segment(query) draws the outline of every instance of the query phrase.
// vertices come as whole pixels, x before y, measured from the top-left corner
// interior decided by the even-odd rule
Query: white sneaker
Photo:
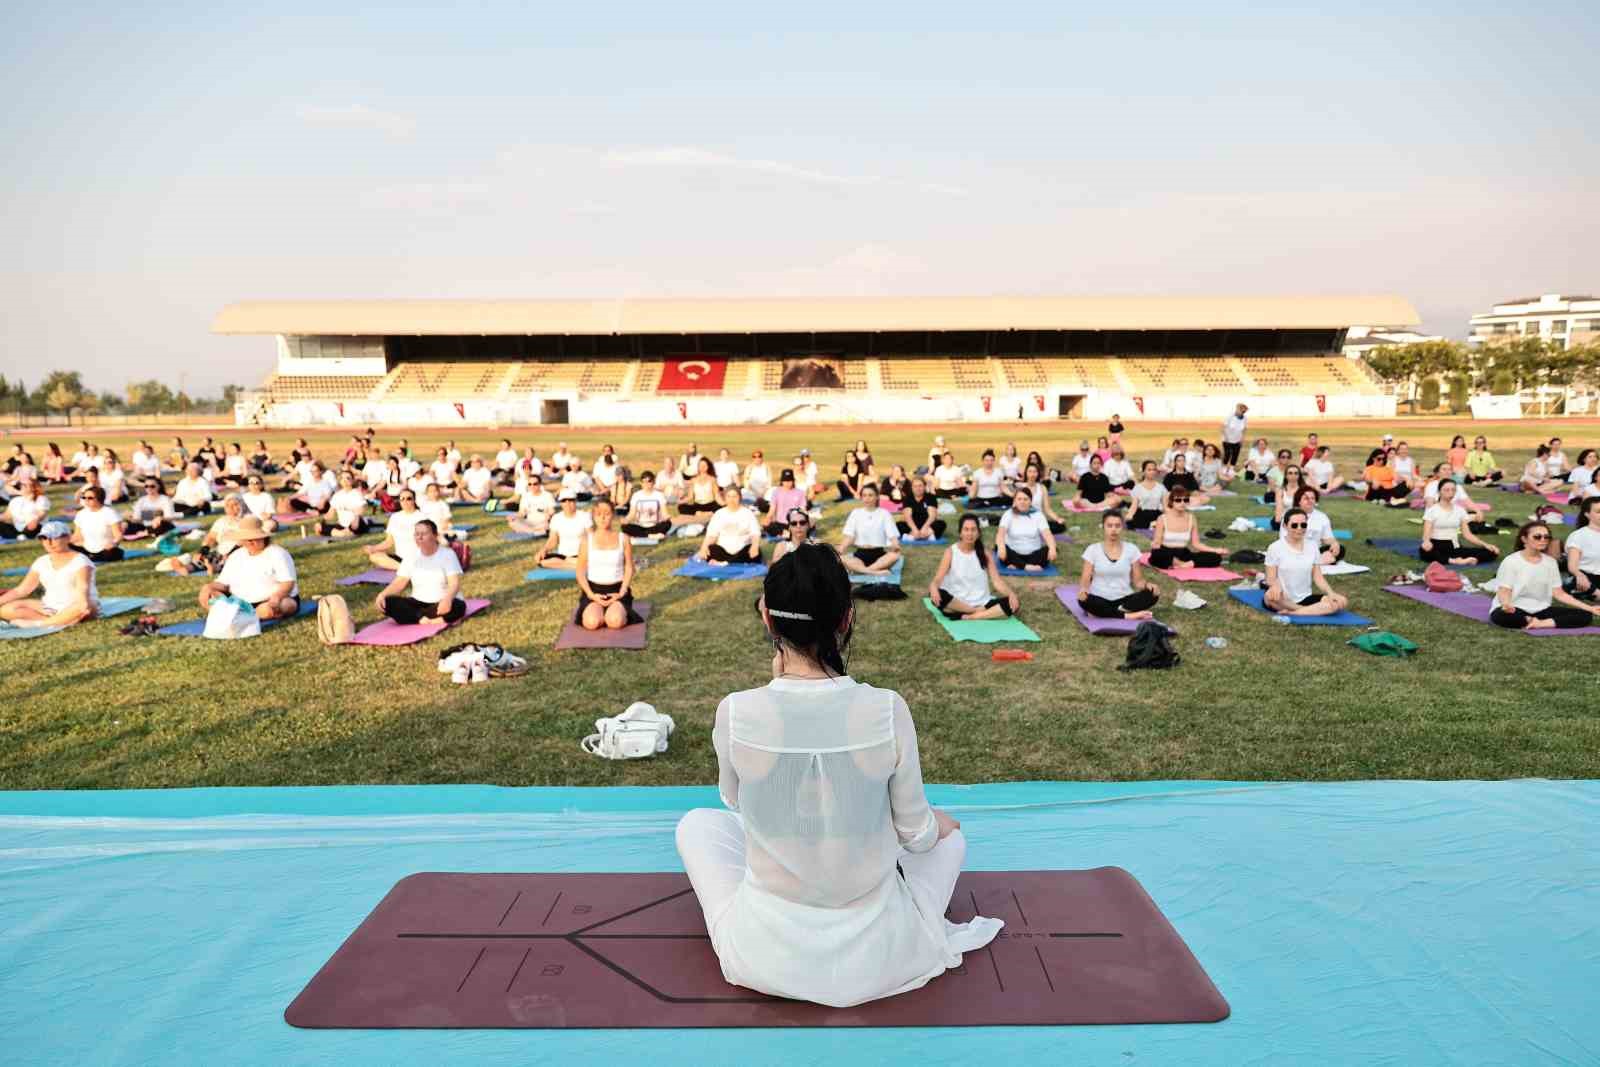
[[[464,658],[458,662],[452,673],[451,678],[452,682],[456,684],[467,684],[470,680],[470,670]]]
[[[490,678],[485,658],[481,653],[474,656],[472,660],[470,679],[472,683],[483,683],[488,682]]]
[[[1183,589],[1173,601],[1175,607],[1187,610],[1194,610],[1205,607],[1207,602],[1191,591]]]

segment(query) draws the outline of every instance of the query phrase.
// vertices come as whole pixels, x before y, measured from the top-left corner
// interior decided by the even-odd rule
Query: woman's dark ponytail
[[[788,552],[768,570],[762,591],[775,637],[811,657],[832,675],[846,675],[847,652],[853,629],[851,586],[848,573],[832,545],[807,541]]]

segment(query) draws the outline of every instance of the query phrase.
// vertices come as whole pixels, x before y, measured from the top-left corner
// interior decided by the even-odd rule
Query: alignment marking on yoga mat
[[[505,920],[522,896],[522,891],[519,890],[513,898],[498,922],[496,927],[503,926]]]
[[[1014,908],[1020,921],[985,947],[991,968],[964,963],[912,992],[842,1010],[769,996],[726,983],[693,891],[682,874],[418,874],[401,880],[308,984],[284,1014],[294,1026],[324,1028],[572,1028],[1063,1025],[1100,1023],[1217,1021],[1229,1014],[1226,1003],[1171,925],[1131,875],[1116,867],[1084,871],[967,872],[958,881],[951,921],[982,913],[1005,916]],[[553,897],[539,928],[505,931],[495,921],[515,913],[522,898],[541,899]]]

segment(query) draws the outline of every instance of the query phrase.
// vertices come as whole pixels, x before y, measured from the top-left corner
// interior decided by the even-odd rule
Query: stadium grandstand
[[[1261,417],[1393,416],[1395,400],[1342,348],[1351,325],[1376,322],[1395,327],[1417,324],[1416,311],[1402,298],[1382,297],[974,298],[244,302],[225,307],[212,326],[218,334],[273,336],[277,346],[277,369],[235,409],[240,424],[291,426],[382,423],[414,425],[647,425],[698,423],[1007,421],[1105,418],[1115,413],[1152,419],[1218,417],[1243,400]]]

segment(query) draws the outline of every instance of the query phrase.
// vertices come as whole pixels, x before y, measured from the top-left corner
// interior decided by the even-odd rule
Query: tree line
[[[1445,340],[1378,347],[1362,357],[1366,365],[1379,379],[1403,388],[1406,400],[1419,410],[1437,410],[1444,398],[1453,412],[1465,411],[1473,394],[1514,395],[1524,390],[1545,387],[1564,389],[1576,386],[1600,387],[1600,343],[1592,343],[1567,349],[1560,343],[1529,336],[1472,346],[1461,342]]]
[[[21,378],[9,381],[0,374],[0,414],[163,415],[193,413],[230,413],[243,386],[226,385],[217,396],[192,397],[180,390],[176,391],[156,378],[129,383],[121,393],[107,390],[98,393],[84,385],[80,371],[55,371],[48,374],[31,390]]]

